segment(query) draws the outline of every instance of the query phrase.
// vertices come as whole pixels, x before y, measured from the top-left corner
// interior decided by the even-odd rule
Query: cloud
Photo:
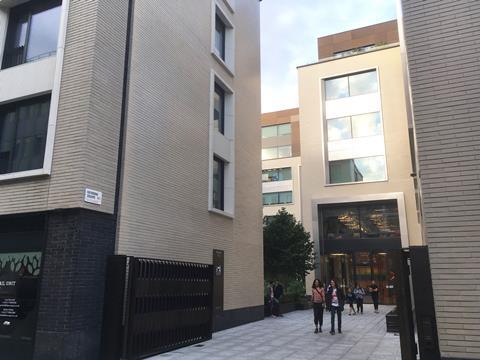
[[[322,36],[386,21],[395,18],[395,0],[338,0],[334,1],[324,0],[263,0],[261,4],[262,87],[262,112],[274,111],[298,106],[297,66],[317,62],[317,37]]]

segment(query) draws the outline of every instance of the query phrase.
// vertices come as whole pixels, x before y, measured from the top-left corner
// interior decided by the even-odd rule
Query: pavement
[[[241,360],[262,359],[267,360],[272,359],[305,360],[322,358],[332,360],[401,360],[399,336],[386,332],[385,314],[391,310],[393,306],[380,306],[380,313],[375,315],[372,305],[364,305],[364,315],[348,316],[348,308],[343,313],[342,320],[342,334],[330,335],[330,313],[326,312],[324,316],[323,333],[314,334],[313,310],[297,311],[289,313],[280,318],[267,318],[263,320],[214,333],[212,340],[148,358],[150,360],[165,360],[176,359],[195,360],[199,359],[212,360],[236,359]]]

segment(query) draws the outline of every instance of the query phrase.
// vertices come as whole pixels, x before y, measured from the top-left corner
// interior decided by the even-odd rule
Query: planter
[[[386,314],[386,320],[387,332],[392,333],[399,333],[400,331],[400,318],[396,308],[393,309],[393,310]]]

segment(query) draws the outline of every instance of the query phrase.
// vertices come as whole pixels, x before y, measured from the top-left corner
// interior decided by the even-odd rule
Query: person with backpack
[[[337,284],[337,280],[331,280],[330,286],[326,294],[326,301],[327,305],[330,309],[331,315],[331,329],[330,334],[333,335],[335,334],[335,315],[337,315],[338,333],[341,334],[343,329],[341,328],[342,322],[342,312],[344,309],[345,300],[345,296],[343,291]]]
[[[363,314],[363,303],[365,294],[366,294],[364,289],[359,286],[358,283],[355,283],[355,286],[353,292],[355,298],[357,310],[358,315],[359,314]]]
[[[319,279],[315,279],[312,285],[312,302],[313,306],[314,318],[315,329],[314,333],[322,333],[323,317],[323,309],[325,301],[325,293],[323,285]]]
[[[349,287],[347,290],[346,299],[349,305],[349,316],[352,315],[352,311],[353,311],[353,315],[356,315],[356,312],[354,308],[355,298],[355,297],[351,288]]]

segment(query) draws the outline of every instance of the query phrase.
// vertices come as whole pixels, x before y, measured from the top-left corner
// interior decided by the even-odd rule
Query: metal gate
[[[212,265],[132,257],[118,255],[108,258],[105,294],[103,330],[102,337],[102,359],[139,359],[211,339],[212,335],[212,305],[213,270]]]

